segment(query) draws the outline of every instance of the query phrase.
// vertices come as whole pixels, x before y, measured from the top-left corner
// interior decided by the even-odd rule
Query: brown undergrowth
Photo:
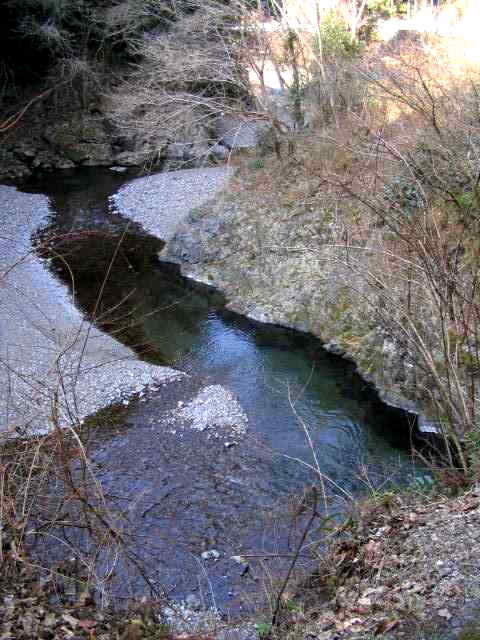
[[[472,489],[455,498],[433,493],[427,495],[413,492],[387,493],[357,503],[355,513],[337,532],[337,537],[326,554],[319,558],[319,568],[311,577],[297,588],[280,634],[282,638],[314,637],[323,640],[334,638],[457,638],[462,630],[477,623],[479,589],[478,568],[480,501],[478,489]]]
[[[318,119],[316,127],[286,136],[280,155],[261,155],[257,161],[245,160],[232,187],[246,209],[265,211],[271,222],[256,220],[258,250],[252,258],[268,261],[268,252],[303,256],[319,265],[318,279],[335,281],[336,292],[329,286],[332,297],[340,298],[339,285],[343,282],[347,307],[363,311],[362,327],[349,327],[343,334],[349,355],[361,365],[364,337],[376,332],[375,341],[383,346],[366,364],[367,373],[388,395],[390,388],[418,407],[444,440],[445,462],[468,477],[475,474],[478,424],[480,319],[478,230],[480,205],[478,142],[480,138],[480,76],[477,68],[458,52],[458,42],[430,38],[405,45],[400,51],[386,48],[357,61],[355,72],[362,82],[355,99],[342,100],[353,107],[341,109],[341,99],[335,122]],[[398,354],[404,370],[399,385],[392,384],[385,353]],[[285,230],[272,241],[272,224]],[[273,244],[283,238],[292,241],[286,246]]]
[[[1,560],[9,567],[9,561],[24,564],[33,574],[37,569],[40,575],[44,570],[36,557],[36,548],[48,547],[55,540],[68,549],[66,554],[80,569],[76,578],[78,591],[93,594],[98,587],[95,564],[95,553],[90,557],[81,553],[80,549],[69,543],[69,535],[75,530],[85,530],[105,551],[110,547],[117,554],[122,546],[122,528],[119,524],[118,516],[107,507],[106,498],[90,466],[88,451],[98,429],[119,428],[125,409],[124,405],[101,411],[87,420],[85,424],[61,428],[57,425],[48,435],[31,435],[27,438],[4,440],[0,452],[0,505],[2,525],[1,536]],[[62,571],[53,569],[53,573],[62,578]]]

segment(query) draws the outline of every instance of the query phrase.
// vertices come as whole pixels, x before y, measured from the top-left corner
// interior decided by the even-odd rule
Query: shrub
[[[437,421],[437,427],[444,436],[449,464],[460,467],[467,475],[472,463],[466,450],[473,434],[479,431],[480,303],[478,285],[480,270],[478,239],[480,216],[478,117],[480,102],[476,76],[469,73],[453,76],[439,69],[441,63],[417,50],[362,74],[370,87],[369,93],[383,104],[383,121],[369,122],[368,136],[357,135],[348,145],[356,159],[355,173],[350,176],[338,174],[332,179],[342,190],[362,205],[364,218],[383,230],[366,250],[369,259],[354,262],[359,275],[368,281],[375,318],[384,334],[418,371],[416,387],[411,390]],[[374,257],[375,252],[382,253],[385,258]]]

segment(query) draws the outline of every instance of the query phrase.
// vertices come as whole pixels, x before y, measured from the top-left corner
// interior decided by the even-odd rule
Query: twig
[[[272,618],[272,627],[278,626],[279,621],[279,615],[282,603],[282,598],[291,576],[309,531],[316,517],[319,516],[317,509],[318,499],[318,493],[316,487],[312,487],[311,493],[313,498],[312,513],[299,542],[288,571],[280,590],[279,591],[277,596],[276,605]]]

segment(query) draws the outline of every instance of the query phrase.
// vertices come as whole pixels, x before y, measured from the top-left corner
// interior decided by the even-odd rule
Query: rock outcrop
[[[167,246],[161,258],[180,264],[185,276],[221,289],[229,301],[228,308],[258,321],[276,324],[311,333],[321,339],[328,350],[354,361],[362,377],[376,387],[383,400],[392,405],[417,413],[423,409],[420,390],[425,381],[403,346],[395,342],[378,320],[376,309],[381,307],[381,291],[377,296],[370,290],[367,297],[365,280],[346,265],[348,249],[339,255],[338,247],[334,247],[337,230],[331,214],[325,210],[315,211],[307,206],[295,206],[287,199],[296,195],[267,189],[250,170],[248,179],[243,175],[231,181],[228,193],[194,211],[178,228],[176,234]],[[296,193],[307,193],[307,185],[293,181]]]
[[[191,132],[191,139],[181,142],[168,142],[161,131],[144,137],[134,132],[120,131],[114,127],[102,111],[96,108],[88,112],[75,112],[71,115],[51,112],[45,107],[37,109],[4,139],[0,149],[0,180],[15,180],[27,178],[33,174],[85,166],[101,166],[146,167],[150,170],[165,168],[184,168],[224,163],[229,155],[231,146],[222,137],[222,131],[211,131],[201,125]]]

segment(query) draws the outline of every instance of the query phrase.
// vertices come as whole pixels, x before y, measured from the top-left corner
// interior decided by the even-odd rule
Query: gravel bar
[[[246,434],[248,422],[248,418],[240,403],[233,393],[221,385],[210,385],[203,388],[194,399],[185,405],[180,401],[176,410],[172,412],[170,420],[176,424],[183,421],[192,429],[203,432],[207,431],[207,437],[234,439],[230,444],[234,444],[235,440],[240,438]]]
[[[141,224],[147,232],[167,242],[172,238],[179,223],[184,220],[192,209],[202,204],[225,186],[231,171],[227,166],[216,168],[193,169],[159,173],[134,180],[118,191],[111,199],[119,213]]]
[[[92,326],[75,307],[67,288],[55,279],[32,249],[31,235],[48,222],[49,202],[45,196],[22,193],[14,187],[0,186],[0,430],[19,433],[46,432],[52,428],[53,419],[64,425],[79,420],[111,403],[123,400],[148,386],[153,387],[185,375],[172,369],[139,362],[134,352]]]

